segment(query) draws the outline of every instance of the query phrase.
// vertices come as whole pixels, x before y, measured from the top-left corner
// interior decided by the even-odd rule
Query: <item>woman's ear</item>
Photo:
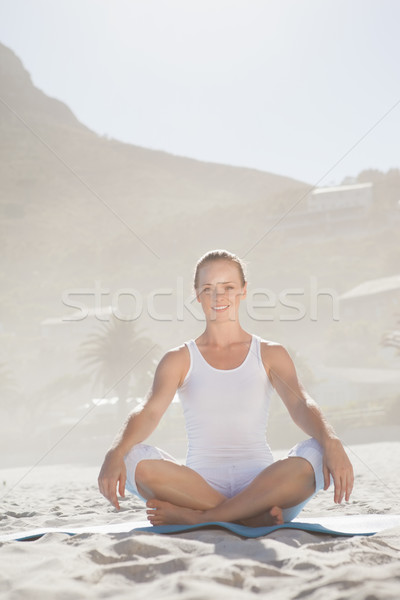
[[[242,295],[242,299],[245,299],[247,295],[247,281],[246,281],[244,286],[243,289]]]

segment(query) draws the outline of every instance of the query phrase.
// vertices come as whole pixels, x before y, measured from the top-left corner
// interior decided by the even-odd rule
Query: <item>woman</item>
[[[253,526],[278,524],[292,520],[320,489],[328,489],[333,478],[335,503],[348,502],[353,486],[353,469],[341,443],[316,404],[307,394],[297,379],[295,368],[287,351],[280,345],[244,331],[239,322],[239,303],[246,297],[247,285],[243,264],[237,256],[224,250],[215,250],[204,255],[198,262],[195,269],[194,288],[206,318],[206,330],[197,338],[167,352],[157,366],[152,387],[143,408],[131,414],[106,456],[99,477],[99,487],[102,494],[119,510],[116,488],[123,497],[126,488],[146,501],[148,518],[153,525],[176,523],[197,523],[211,521],[231,521]],[[188,453],[185,467],[177,463],[172,457],[160,449],[141,443],[153,432],[177,391],[182,402],[188,437]],[[266,430],[270,396],[275,387],[295,423],[311,437],[293,448],[287,458],[274,462],[266,437]]]

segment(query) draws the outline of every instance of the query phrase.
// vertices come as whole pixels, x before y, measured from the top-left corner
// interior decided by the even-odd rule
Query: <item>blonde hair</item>
[[[194,288],[197,289],[199,282],[199,271],[201,267],[210,262],[218,260],[225,260],[230,261],[236,264],[239,270],[240,275],[242,284],[243,287],[247,281],[245,272],[246,266],[243,260],[236,255],[226,250],[222,249],[217,249],[208,252],[205,254],[197,261],[194,273]]]

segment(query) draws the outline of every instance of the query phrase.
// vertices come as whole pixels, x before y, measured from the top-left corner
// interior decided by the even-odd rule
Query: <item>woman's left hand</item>
[[[342,444],[337,437],[328,441],[324,447],[323,467],[324,481],[324,490],[328,490],[330,483],[330,476],[331,474],[334,482],[334,502],[340,504],[344,498],[348,501],[354,485],[354,475],[352,465],[344,449]]]

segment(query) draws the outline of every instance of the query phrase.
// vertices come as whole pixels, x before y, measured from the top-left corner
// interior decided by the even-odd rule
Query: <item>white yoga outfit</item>
[[[273,388],[261,359],[260,342],[264,340],[253,333],[250,348],[244,362],[234,369],[222,370],[213,367],[205,360],[193,338],[186,343],[190,353],[190,367],[182,385],[178,390],[178,395],[183,407],[188,440],[186,465],[198,473],[214,488],[227,497],[232,497],[245,488],[261,471],[275,462],[266,439],[266,432],[271,396]],[[136,444],[125,457],[127,472],[127,489],[145,501],[138,491],[135,480],[136,463],[144,459],[165,459],[177,462],[173,457],[161,449],[145,444]],[[314,438],[298,443],[287,455],[306,458],[314,468],[316,484],[314,495],[324,486],[322,466],[322,448]],[[297,506],[283,510],[283,518],[287,522],[295,518],[312,496]]]

